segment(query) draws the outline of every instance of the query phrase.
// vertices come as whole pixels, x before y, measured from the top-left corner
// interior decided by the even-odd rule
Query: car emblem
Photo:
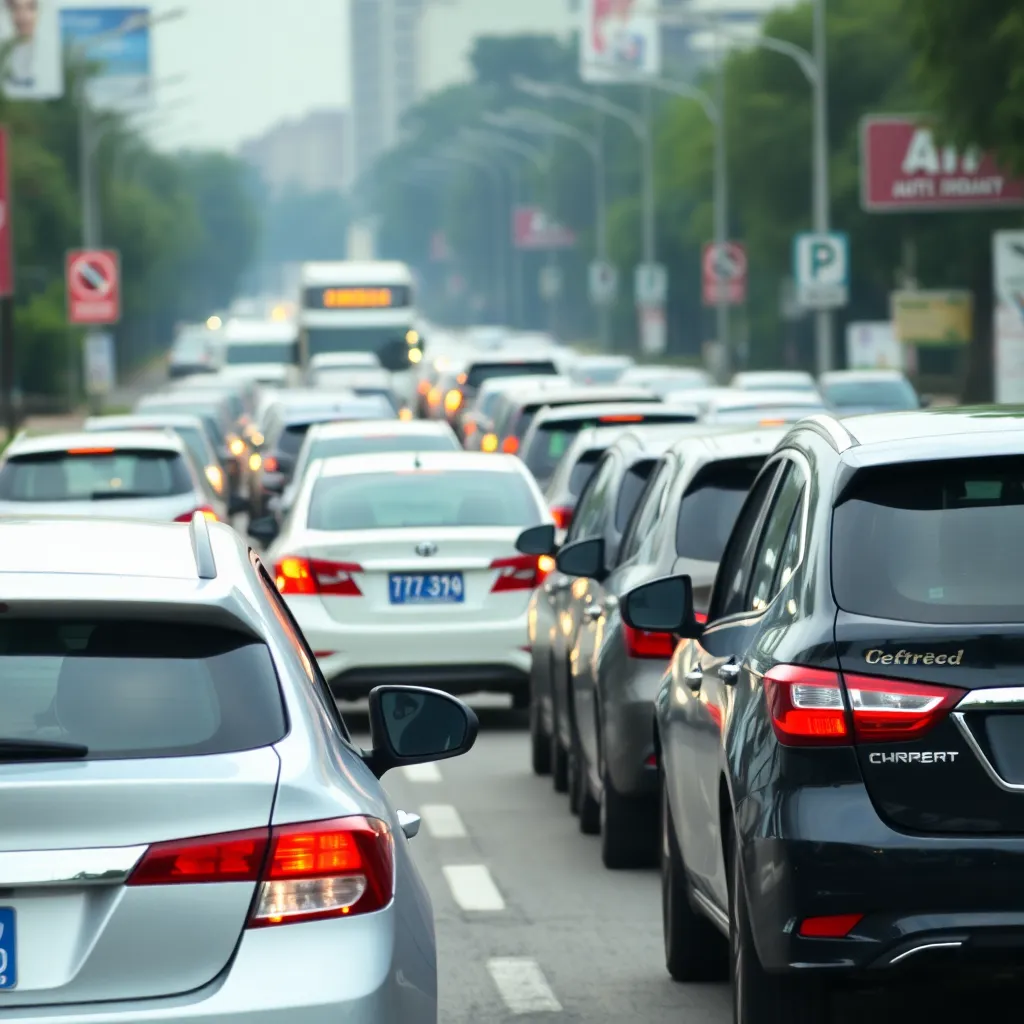
[[[417,554],[424,557],[428,557],[437,553],[437,546],[433,542],[427,541],[418,543],[415,549]]]

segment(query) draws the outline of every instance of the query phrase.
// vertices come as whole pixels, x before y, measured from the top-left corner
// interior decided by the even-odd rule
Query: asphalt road
[[[384,781],[396,807],[423,815],[423,826],[411,844],[434,903],[439,954],[440,1020],[448,1024],[512,1021],[605,1024],[731,1024],[730,992],[727,985],[678,985],[669,979],[663,964],[658,871],[610,872],[601,866],[596,839],[581,835],[563,797],[554,793],[549,780],[530,773],[525,716],[501,708],[501,701],[483,698],[471,701],[479,709],[482,729],[474,750],[464,757],[388,774]],[[1019,991],[944,993],[929,981],[897,994],[838,996],[836,1021],[848,1024],[870,1018],[874,1024],[925,1019],[930,1023],[1002,1019],[1008,1007],[1018,1005]],[[365,716],[342,704],[342,711],[362,743],[367,743]]]

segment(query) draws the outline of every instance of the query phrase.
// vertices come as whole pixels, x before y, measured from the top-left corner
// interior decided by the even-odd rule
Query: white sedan
[[[550,558],[519,554],[514,545],[523,528],[552,521],[541,493],[519,459],[511,456],[464,452],[393,453],[335,457],[311,463],[280,536],[272,519],[257,520],[249,527],[253,537],[271,542],[265,561],[274,567],[276,583],[309,642],[336,697],[355,701],[389,680],[432,686],[456,694],[487,692],[512,694],[514,707],[528,707],[531,656],[527,641],[527,610],[532,592],[554,566]]]

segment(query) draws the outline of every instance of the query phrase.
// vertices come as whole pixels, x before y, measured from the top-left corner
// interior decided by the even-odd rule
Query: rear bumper
[[[4,1021],[44,1024],[274,1024],[286,1020],[291,1024],[381,1024],[390,1021],[436,1024],[436,991],[414,987],[416,971],[401,970],[404,965],[395,962],[395,905],[365,917],[244,932],[232,964],[209,985],[186,995],[162,999],[3,1010]]]
[[[753,933],[761,961],[770,970],[862,975],[880,981],[884,975],[920,971],[1021,968],[1024,958],[1024,838],[969,836],[923,838],[892,831],[877,815],[863,787],[851,786],[800,790],[782,802],[771,817],[785,835],[753,837],[744,843],[744,872]],[[798,935],[805,918],[862,913],[864,918],[843,938],[809,938]],[[737,821],[765,811],[749,800],[738,809]]]

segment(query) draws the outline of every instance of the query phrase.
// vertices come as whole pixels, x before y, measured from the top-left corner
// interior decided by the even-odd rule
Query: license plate
[[[0,990],[14,988],[17,982],[16,963],[16,934],[15,911],[12,907],[0,907]]]
[[[415,574],[391,574],[389,580],[389,596],[391,604],[450,603],[462,603],[464,599],[464,585],[462,572]]]

